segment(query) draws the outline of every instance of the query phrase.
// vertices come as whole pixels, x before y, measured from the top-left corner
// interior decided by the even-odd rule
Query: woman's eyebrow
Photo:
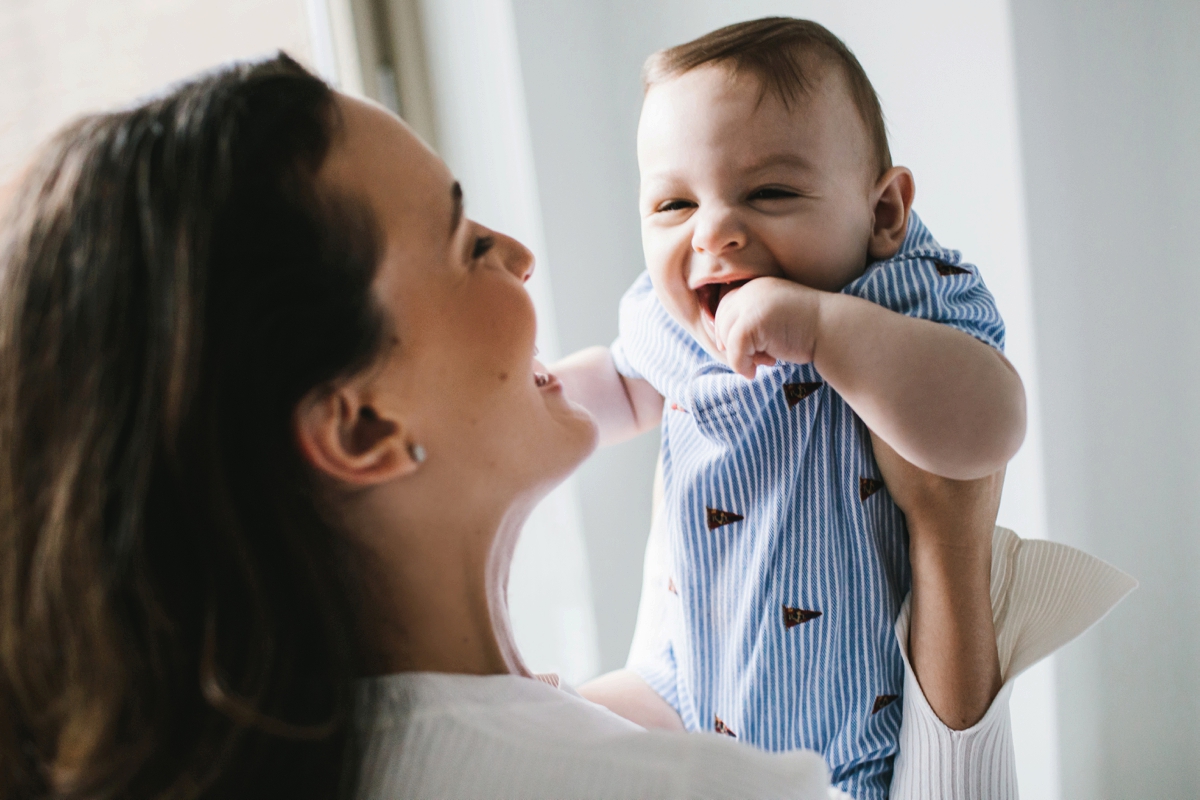
[[[463,215],[463,191],[459,182],[456,181],[451,188],[452,202],[452,208],[451,221],[449,233],[452,239],[459,225]]]

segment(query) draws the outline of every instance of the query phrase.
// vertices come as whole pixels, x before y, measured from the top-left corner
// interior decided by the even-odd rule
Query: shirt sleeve
[[[617,371],[621,375],[628,378],[643,379],[645,378],[632,364],[626,351],[622,338],[619,335],[610,346],[610,353]]]
[[[644,337],[643,327],[648,308],[653,301],[653,289],[648,273],[644,271],[622,297],[619,309],[619,335],[610,347],[610,353],[618,373],[625,377],[645,380],[645,375],[633,363],[631,348],[636,348],[639,339]]]
[[[1022,672],[1093,626],[1138,584],[1132,577],[1102,561],[1069,546],[1042,540],[1023,540],[1010,530],[997,527],[993,539],[991,596],[1003,685],[984,717],[973,727],[958,732],[947,727],[931,708],[909,663],[907,647],[911,596],[904,601],[895,629],[904,661],[905,675],[903,719],[890,796],[894,800],[1018,800],[1018,791],[1008,703],[1015,680]]]
[[[957,251],[930,250],[912,252],[870,265],[864,274],[843,288],[842,293],[863,298],[901,314],[944,324],[962,331],[1001,351],[1004,347],[1005,330],[1003,321],[995,302],[974,265],[962,261]]]

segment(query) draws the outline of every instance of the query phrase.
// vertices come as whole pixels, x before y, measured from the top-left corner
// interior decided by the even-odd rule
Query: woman
[[[526,248],[463,217],[462,193],[445,168],[394,116],[334,93],[286,57],[215,73],[132,111],[87,118],[60,134],[26,175],[3,230],[0,270],[0,795],[30,797],[454,797],[817,796],[826,794],[823,768],[814,754],[763,755],[723,738],[646,732],[571,693],[532,679],[512,641],[504,599],[509,563],[522,522],[536,502],[594,448],[594,425],[533,359],[535,316],[523,285],[533,265]],[[950,490],[893,461],[883,465],[895,497],[912,515],[915,594],[910,647],[925,693],[911,680],[904,714],[922,734],[905,738],[902,755],[934,779],[1007,780],[1012,768],[1002,699],[984,716],[1003,674],[991,628],[987,571],[998,481]],[[947,501],[978,508],[979,531],[945,531]],[[952,737],[932,709],[959,728],[985,717],[975,731]]]

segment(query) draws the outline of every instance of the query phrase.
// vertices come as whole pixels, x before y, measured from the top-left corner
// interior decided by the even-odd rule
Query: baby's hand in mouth
[[[804,364],[812,361],[821,292],[787,280],[773,277],[764,277],[742,282],[738,285],[724,284],[726,288],[717,293],[714,315],[715,343],[724,354],[728,365],[737,373],[749,379],[754,379],[758,366],[773,366],[778,360]]]

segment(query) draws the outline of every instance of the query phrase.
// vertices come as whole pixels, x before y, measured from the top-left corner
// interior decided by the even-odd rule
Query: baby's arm
[[[633,670],[627,668],[617,670],[597,677],[577,689],[579,694],[592,702],[606,707],[611,711],[647,729],[685,732],[685,728],[676,710],[653,689]]]
[[[743,375],[752,376],[756,364],[770,364],[776,359],[797,363],[813,363],[823,378],[845,399],[871,431],[891,445],[907,462],[936,475],[961,480],[981,478],[1001,470],[1019,448],[1025,432],[1025,396],[1019,375],[998,351],[965,333],[943,324],[906,316],[855,296],[822,292],[778,278],[759,278],[726,295],[717,311],[716,330],[730,367]]]
[[[647,381],[622,375],[617,371],[608,347],[592,347],[577,352],[559,361],[551,367],[551,372],[562,382],[568,398],[586,408],[595,419],[599,429],[601,445],[617,443],[649,430],[661,422],[664,398]]]

